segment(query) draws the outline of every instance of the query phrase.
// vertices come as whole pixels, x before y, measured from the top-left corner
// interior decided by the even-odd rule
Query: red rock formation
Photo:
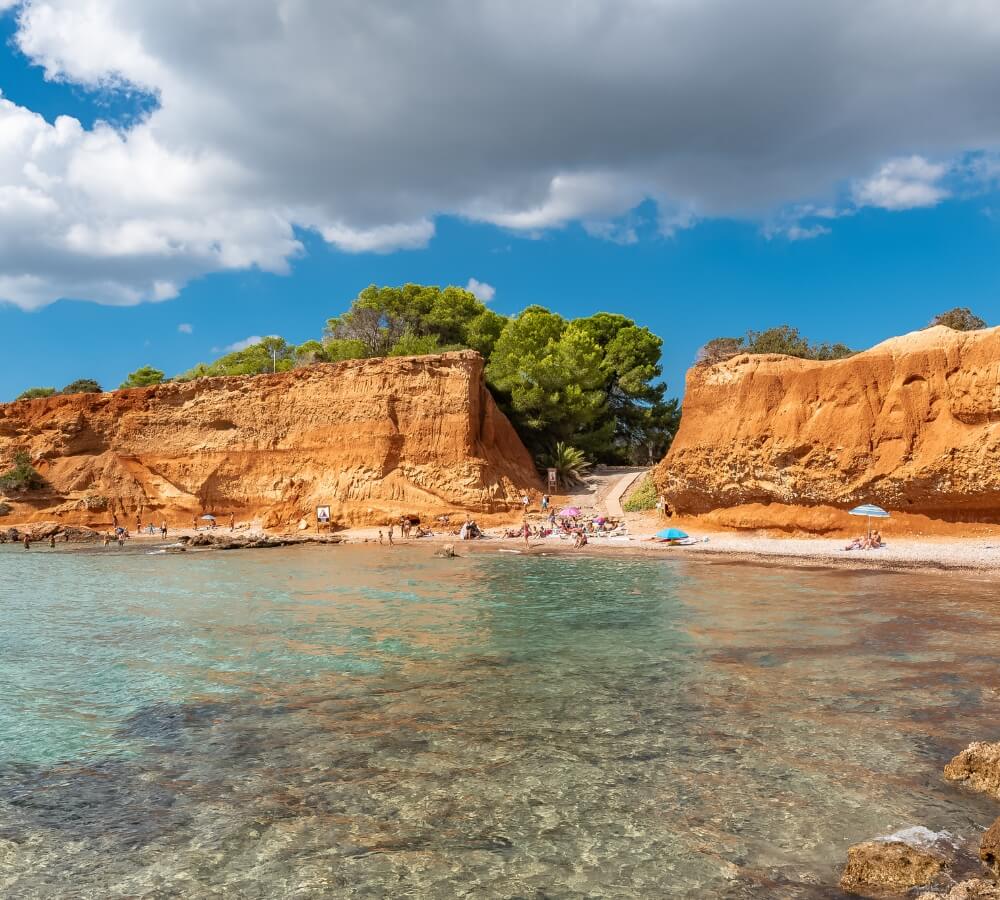
[[[964,333],[938,326],[888,341],[848,359],[821,363],[775,355],[743,355],[713,366],[696,366],[689,371],[680,432],[654,478],[673,510],[683,515],[710,514],[720,524],[748,528],[777,527],[826,532],[852,526],[843,511],[859,503],[875,503],[893,512],[953,522],[1000,522],[1000,328]]]
[[[330,505],[334,522],[370,525],[404,513],[432,514],[452,510],[502,514],[517,508],[523,491],[540,487],[532,459],[483,384],[483,360],[473,351],[435,356],[354,361],[317,365],[277,375],[215,378],[107,393],[59,396],[0,405],[0,472],[9,467],[17,450],[24,447],[51,488],[5,498],[12,509],[4,522],[41,521],[101,525],[111,522],[112,512],[130,526],[139,510],[145,521],[187,524],[203,512],[262,519],[268,527],[315,517],[315,506]]]

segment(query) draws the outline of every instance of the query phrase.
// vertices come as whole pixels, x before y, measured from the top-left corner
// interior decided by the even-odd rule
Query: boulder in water
[[[983,836],[980,846],[979,857],[982,862],[996,877],[1000,877],[1000,818],[997,818]]]
[[[913,888],[929,884],[949,865],[943,855],[933,850],[915,846],[899,840],[880,841],[876,840],[853,845],[848,851],[848,861],[840,881],[840,887],[847,892],[865,896],[876,897],[905,892]]]
[[[973,790],[988,794],[996,799],[1000,799],[1000,743],[974,742],[954,758],[945,766],[944,775],[946,779],[963,784]]]
[[[457,558],[458,554],[455,552],[454,543],[447,543],[442,546],[435,554],[436,557],[445,558]]]

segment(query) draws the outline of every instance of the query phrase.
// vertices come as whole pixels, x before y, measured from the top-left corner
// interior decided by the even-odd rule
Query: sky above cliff
[[[964,304],[1000,324],[1000,17],[993,2],[734,0],[429,0],[416,5],[392,0],[142,0],[0,0],[0,325],[6,361],[0,372],[0,400],[27,388],[94,376],[109,388],[146,362],[173,374],[257,335],[278,333],[295,342],[312,337],[368,283],[467,284],[504,314],[539,302],[572,317],[604,309],[624,312],[664,337],[664,376],[675,395],[699,346],[710,338],[788,322],[814,339],[862,347],[925,324],[939,310]]]

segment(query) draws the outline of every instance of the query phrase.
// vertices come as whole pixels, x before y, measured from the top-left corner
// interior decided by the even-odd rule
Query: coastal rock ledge
[[[482,357],[467,351],[432,356],[362,360],[316,365],[270,376],[209,378],[106,393],[57,396],[0,405],[0,472],[10,467],[17,451],[26,449],[47,487],[3,498],[10,523],[52,522],[107,527],[117,515],[128,525],[140,511],[143,520],[188,525],[195,515],[212,512],[259,520],[268,529],[315,518],[316,506],[329,506],[333,523],[346,526],[380,523],[403,514],[425,515],[458,510],[505,515],[517,509],[524,490],[541,488],[532,458],[484,385]]]
[[[768,528],[824,533],[854,528],[845,511],[860,503],[874,503],[893,511],[893,533],[898,533],[910,515],[913,528],[923,530],[930,519],[950,523],[1000,523],[1000,327],[965,333],[939,326],[895,338],[843,360],[813,361],[775,355],[740,355],[720,364],[695,366],[688,373],[681,426],[669,452],[655,472],[655,480],[673,513],[704,516],[714,524],[737,528]]]

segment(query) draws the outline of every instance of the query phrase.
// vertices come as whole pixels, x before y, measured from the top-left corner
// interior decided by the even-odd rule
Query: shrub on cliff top
[[[159,384],[163,382],[165,376],[163,371],[153,368],[152,366],[146,365],[130,373],[125,380],[120,386],[121,389],[144,387]]]
[[[986,321],[972,312],[969,308],[961,307],[956,307],[934,317],[928,328],[941,325],[959,331],[970,331],[983,329],[987,327]]]
[[[748,331],[745,337],[739,338],[726,337],[713,339],[702,347],[696,359],[697,364],[710,365],[723,361],[741,353],[758,354],[775,354],[814,360],[834,360],[852,356],[855,352],[842,343],[828,344],[811,344],[797,329],[787,325],[782,325],[760,332]]]
[[[56,391],[54,387],[32,387],[24,391],[16,397],[16,400],[20,400],[40,398],[50,397],[55,395]]]
[[[62,389],[61,394],[98,393],[102,393],[103,389],[99,383],[92,379],[79,379],[72,382]]]
[[[0,490],[5,491],[20,492],[44,487],[44,480],[31,464],[30,456],[27,451],[21,450],[15,453],[13,468],[0,476]]]

